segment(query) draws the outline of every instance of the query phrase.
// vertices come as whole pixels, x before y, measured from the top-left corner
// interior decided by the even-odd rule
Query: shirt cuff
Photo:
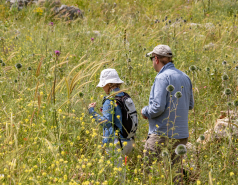
[[[94,112],[94,107],[92,107],[88,109],[90,115],[91,114]]]
[[[149,115],[147,113],[147,106],[142,109],[142,114],[148,118]]]

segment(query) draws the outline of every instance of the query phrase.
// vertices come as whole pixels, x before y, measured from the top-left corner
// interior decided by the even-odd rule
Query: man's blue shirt
[[[189,134],[188,129],[188,111],[193,109],[194,104],[192,88],[191,80],[186,74],[179,70],[175,68],[173,63],[169,62],[164,66],[157,75],[155,79],[154,83],[151,89],[149,100],[149,105],[142,109],[142,114],[148,118],[149,122],[149,134],[155,134],[162,135],[177,139],[188,138]],[[169,85],[173,85],[175,89],[171,92],[167,92],[166,87]],[[174,96],[177,91],[179,91],[182,93],[182,97],[178,99]]]

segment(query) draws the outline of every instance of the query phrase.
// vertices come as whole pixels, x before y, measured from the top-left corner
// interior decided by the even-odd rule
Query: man
[[[165,45],[159,45],[154,48],[152,52],[151,52],[146,55],[153,55],[149,58],[151,58],[155,71],[158,72],[153,85],[151,89],[149,100],[149,105],[144,107],[141,111],[141,113],[144,119],[148,119],[149,123],[149,129],[148,136],[147,140],[145,144],[145,156],[148,156],[150,162],[155,158],[160,161],[161,158],[161,152],[165,147],[169,147],[171,152],[171,156],[173,164],[177,162],[178,159],[174,151],[177,145],[182,144],[186,145],[189,136],[188,127],[188,111],[193,109],[194,104],[193,97],[191,80],[186,74],[175,68],[172,59],[173,55],[171,50],[169,46]]]

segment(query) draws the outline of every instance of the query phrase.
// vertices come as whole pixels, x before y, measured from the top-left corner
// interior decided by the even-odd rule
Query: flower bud
[[[231,94],[232,92],[230,88],[226,88],[228,89],[225,89],[224,93],[226,94],[224,95],[228,95],[227,96]]]
[[[175,152],[177,155],[183,155],[187,153],[187,150],[185,145],[184,144],[180,144],[176,147]]]
[[[167,91],[170,92],[174,91],[174,86],[172,85],[168,85],[166,88]]]

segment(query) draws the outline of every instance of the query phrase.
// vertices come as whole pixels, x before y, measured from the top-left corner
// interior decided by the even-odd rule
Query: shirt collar
[[[174,64],[172,62],[168,62],[170,63],[165,64],[162,68],[158,74],[160,74],[167,69],[174,67]]]
[[[120,90],[120,88],[116,87],[118,88],[113,89],[112,92],[116,92]]]

